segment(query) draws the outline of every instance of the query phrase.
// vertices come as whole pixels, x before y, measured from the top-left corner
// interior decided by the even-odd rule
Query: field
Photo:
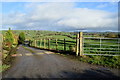
[[[27,40],[31,40],[32,41],[32,45],[35,45],[35,39],[36,41],[36,46],[40,47],[41,48],[49,48],[50,46],[50,49],[57,50],[55,49],[60,50],[64,50],[64,45],[66,49],[66,51],[73,51],[74,53],[76,46],[76,33],[72,32],[61,32],[49,31],[45,31],[29,30],[13,30],[13,33],[17,35],[21,32],[24,32]],[[112,38],[106,39],[103,38],[109,38],[104,36],[107,34],[111,34],[107,32],[105,33],[86,33],[86,32],[82,35],[85,37],[84,40],[83,44],[84,46],[83,45],[84,51],[84,53],[91,54],[119,54],[119,39],[114,39],[116,38],[110,39]],[[93,38],[91,39],[87,37],[100,37],[97,39],[98,38]],[[5,31],[3,31],[3,36],[5,33]],[[100,38],[101,36],[101,40],[100,42]],[[118,33],[113,33],[116,34]]]
[[[37,48],[42,48],[54,50],[61,51],[66,51],[71,52],[68,54],[72,54],[70,53],[75,52],[76,46],[76,33],[74,32],[61,32],[49,31],[45,31],[29,30],[13,30],[13,33],[17,35],[21,32],[24,32],[26,37],[26,40],[30,40],[31,41],[31,45],[34,46],[39,47]],[[118,39],[113,36],[119,34],[117,33],[113,33],[107,32],[101,33],[103,32],[99,33],[98,32],[94,33],[90,32],[91,33],[84,32],[83,36],[84,36],[83,46],[84,52],[83,54],[103,54],[114,55],[118,55],[120,54],[119,45],[119,39]],[[106,56],[100,55],[102,56],[92,55],[87,55],[86,57],[80,58],[80,61],[88,62],[93,64],[97,64],[107,66],[115,67],[120,68],[120,62],[119,64],[120,59],[119,56]],[[111,39],[110,36],[105,36],[110,34],[114,34],[115,35],[111,35]],[[96,37],[91,39],[87,37]],[[5,33],[5,31],[3,31],[3,36]],[[110,38],[108,39],[103,39],[105,38]],[[98,37],[100,38],[95,38]]]

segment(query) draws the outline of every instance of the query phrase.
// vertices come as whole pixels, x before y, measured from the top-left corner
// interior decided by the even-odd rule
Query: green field
[[[64,49],[65,48],[66,48],[65,50],[71,52],[69,53],[75,52],[76,46],[76,33],[72,32],[63,32],[47,31],[30,30],[13,30],[13,33],[17,35],[18,36],[20,32],[24,32],[27,40],[31,40],[31,43],[34,48],[35,44],[35,39],[36,41],[36,47],[41,48],[49,49],[48,48],[50,47],[51,50],[63,51]],[[84,47],[84,53],[82,54],[103,54],[118,55],[120,54],[119,45],[119,40],[117,39],[109,39],[101,40],[101,41],[100,43],[100,39],[84,39],[84,45],[83,49]],[[100,56],[88,55],[90,56],[85,56],[87,57],[80,58],[80,62],[81,61],[87,62],[93,64],[97,64],[107,66],[113,67],[120,68],[119,65],[120,67],[120,60],[119,56]],[[109,38],[111,37],[106,37],[106,35],[112,34],[108,32],[102,33],[92,33],[92,32],[90,33],[84,32],[83,36],[86,37],[102,37]],[[4,35],[6,31],[2,31],[3,35]],[[119,33],[111,33],[116,35]],[[48,39],[50,39],[49,44],[48,43]],[[110,36],[112,37],[114,37],[114,35]],[[64,40],[65,38],[65,42],[64,44]]]
[[[66,50],[69,51],[73,51],[70,49],[75,49],[76,47],[76,33],[74,32],[63,32],[47,31],[31,30],[13,30],[13,32],[14,34],[19,35],[20,32],[24,32],[26,37],[26,39],[30,40],[32,41],[32,45],[35,45],[35,39],[37,42],[36,41],[36,46],[37,46],[41,48],[48,48],[48,39],[50,39],[50,49],[59,50],[64,50],[64,38],[65,40]],[[97,54],[119,54],[119,43],[118,39],[104,39],[106,40],[102,39],[101,41],[101,45],[100,43],[100,39],[84,39],[83,44],[84,42],[84,52],[87,53],[92,54],[90,53],[94,54],[92,53]],[[108,38],[104,36],[108,34],[112,34],[109,32],[100,33],[96,32],[97,33],[89,32],[90,33],[84,32],[83,35],[85,37],[103,37]],[[5,32],[5,31],[2,31],[4,36]],[[45,45],[44,42],[44,38],[45,40]],[[57,45],[56,42],[56,38],[57,40]],[[113,34],[117,34],[119,33],[115,33]]]

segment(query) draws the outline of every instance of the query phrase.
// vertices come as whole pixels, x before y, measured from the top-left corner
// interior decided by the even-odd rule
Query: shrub
[[[18,43],[20,44],[24,44],[25,39],[25,35],[24,32],[21,32],[19,35]]]
[[[110,33],[106,35],[106,37],[111,38],[118,38],[118,35],[114,33]]]
[[[12,31],[9,27],[9,30],[5,33],[4,40],[4,47],[7,47],[9,51],[10,48],[11,49],[12,46],[14,41],[14,36]]]

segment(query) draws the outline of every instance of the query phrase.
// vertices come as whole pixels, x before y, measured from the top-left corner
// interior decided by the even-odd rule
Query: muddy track
[[[33,48],[27,47],[29,48],[34,51],[35,51],[35,53],[31,53],[31,52],[25,49],[24,49],[21,45],[17,51],[17,55],[15,56],[16,58],[14,63],[12,67],[3,75],[3,79],[8,78],[84,78],[86,79],[91,78],[93,79],[98,78],[96,79],[105,78],[112,78],[118,79],[120,77],[119,75],[120,71],[119,69],[115,69],[105,68],[100,66],[92,65],[78,61],[70,59],[60,55],[56,54],[52,52],[47,51]]]

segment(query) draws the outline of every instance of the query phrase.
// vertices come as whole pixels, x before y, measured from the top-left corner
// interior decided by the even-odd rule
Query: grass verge
[[[5,65],[0,65],[0,73],[7,70],[9,67],[10,69],[10,65],[7,65],[3,64]]]
[[[102,65],[102,66],[115,68],[119,68],[120,70],[120,56],[84,56],[86,57],[82,57],[78,60],[92,64]]]
[[[116,68],[120,69],[120,56],[92,56],[94,55],[90,56],[82,56],[82,57],[68,54],[61,54],[63,53],[59,54],[61,53],[56,53],[65,57],[69,57],[68,58],[80,61],[87,63],[92,64],[103,66],[105,67]]]
[[[8,52],[6,57],[5,58],[4,57],[2,61],[3,63],[0,67],[1,68],[0,72],[4,72],[10,68],[15,58],[15,57],[10,56],[13,54],[16,54],[17,48],[19,46],[15,47],[14,47]]]
[[[31,50],[31,49],[24,46],[22,46],[23,48],[31,52],[32,53],[37,53],[35,51]]]

